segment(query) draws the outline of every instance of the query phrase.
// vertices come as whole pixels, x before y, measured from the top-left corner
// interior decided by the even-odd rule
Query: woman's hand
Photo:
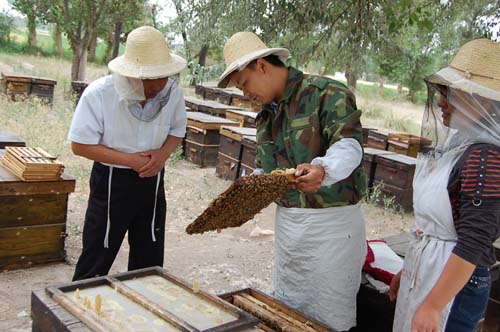
[[[391,281],[389,294],[391,302],[392,301],[394,301],[397,297],[398,291],[399,291],[401,275],[401,271],[394,275],[394,276]]]

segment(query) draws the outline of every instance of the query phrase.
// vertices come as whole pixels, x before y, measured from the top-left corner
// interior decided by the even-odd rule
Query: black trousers
[[[163,176],[164,176],[164,169],[161,173],[158,191],[154,230],[156,242],[153,242],[151,227],[154,208],[157,177],[140,178],[135,170],[127,169],[113,168],[111,188],[110,211],[110,226],[108,238],[108,248],[104,247],[107,223],[109,167],[95,162],[92,169],[90,180],[90,192],[83,233],[83,246],[82,253],[77,263],[73,280],[79,280],[98,276],[107,275],[115,259],[127,231],[130,248],[128,266],[128,271],[153,266],[162,266],[164,257],[164,241],[166,210],[166,205]]]

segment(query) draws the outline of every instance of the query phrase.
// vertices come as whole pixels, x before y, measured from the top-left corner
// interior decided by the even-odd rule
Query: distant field
[[[37,46],[41,54],[45,56],[56,56],[56,47],[54,38],[51,31],[44,30],[37,30]],[[18,53],[23,51],[23,47],[27,47],[27,29],[17,28],[11,31],[10,39],[14,42],[5,51],[12,53]],[[106,44],[102,41],[98,39],[96,51],[96,58],[98,63],[103,63],[106,49]],[[71,60],[72,54],[69,42],[65,35],[63,33],[62,43],[63,41],[63,58]],[[122,44],[119,49],[121,53],[125,50]]]

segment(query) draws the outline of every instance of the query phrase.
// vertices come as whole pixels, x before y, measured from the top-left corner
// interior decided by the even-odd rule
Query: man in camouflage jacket
[[[243,90],[246,95],[264,105],[257,118],[258,167],[266,173],[276,169],[296,168],[297,186],[277,201],[276,221],[275,262],[273,280],[274,293],[277,298],[340,331],[348,330],[355,325],[356,297],[361,278],[361,268],[364,262],[366,253],[364,218],[359,204],[366,191],[366,176],[362,163],[362,129],[360,121],[361,112],[357,109],[354,96],[344,84],[325,77],[307,75],[292,67],[287,67],[282,63],[289,55],[288,50],[281,48],[268,48],[254,33],[240,32],[231,37],[224,48],[227,68],[221,77],[219,87],[224,87],[231,83]]]

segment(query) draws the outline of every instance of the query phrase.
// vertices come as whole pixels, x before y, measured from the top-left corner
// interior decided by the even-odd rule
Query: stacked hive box
[[[239,177],[250,175],[254,171],[256,167],[255,163],[257,154],[257,147],[256,136],[244,136],[242,142],[242,148],[240,168],[239,173]]]
[[[373,148],[381,150],[387,150],[388,144],[388,133],[377,130],[370,130],[368,134],[367,141],[367,146]]]
[[[193,111],[195,111],[225,118],[226,110],[231,109],[240,109],[242,108],[227,105],[219,103],[214,101],[208,100],[202,100],[197,98],[191,97],[185,97],[185,102],[186,106]]]
[[[373,184],[374,186],[380,186],[382,196],[381,199],[381,204],[384,198],[394,197],[394,202],[400,205],[406,211],[412,211],[413,207],[413,190],[412,185],[416,162],[416,158],[406,156],[399,154],[392,154],[388,155],[377,155],[377,166],[375,172]]]
[[[222,125],[233,126],[238,126],[238,123],[230,120],[198,112],[187,112],[188,116],[188,124],[185,142],[184,155],[194,163],[201,167],[210,166],[215,166],[217,162],[217,158],[220,141],[220,137],[219,130]]]
[[[6,75],[2,74],[3,82],[4,80],[5,90],[7,94],[11,99],[15,101],[19,96],[25,96],[25,97],[29,95],[36,96],[50,103],[53,101],[54,88],[57,83],[56,81],[51,79],[34,77],[11,75]]]
[[[221,137],[216,170],[217,176],[227,180],[233,181],[239,176],[240,163],[242,152],[242,142],[244,136],[256,136],[256,129],[252,128],[238,127],[229,127],[223,126],[220,130]]]
[[[62,174],[62,179],[55,181],[25,182],[0,165],[0,271],[31,267],[37,264],[60,261],[64,261],[65,257],[64,245],[66,233],[66,224],[68,200],[69,193],[73,192],[75,188],[75,180],[66,174]],[[0,154],[4,154],[3,149]]]
[[[417,157],[418,152],[423,151],[421,150],[430,145],[431,145],[431,141],[422,137],[417,136],[409,134],[393,133],[388,134],[388,146],[387,150],[402,154],[413,157]]]
[[[240,127],[244,127],[255,128],[256,126],[256,121],[257,113],[252,111],[234,110],[227,110],[226,113],[226,118],[237,122],[240,124]]]
[[[393,155],[396,153],[394,152],[367,147],[364,147],[364,167],[368,177],[368,187],[370,191],[372,187],[377,166],[377,157],[384,155]]]

